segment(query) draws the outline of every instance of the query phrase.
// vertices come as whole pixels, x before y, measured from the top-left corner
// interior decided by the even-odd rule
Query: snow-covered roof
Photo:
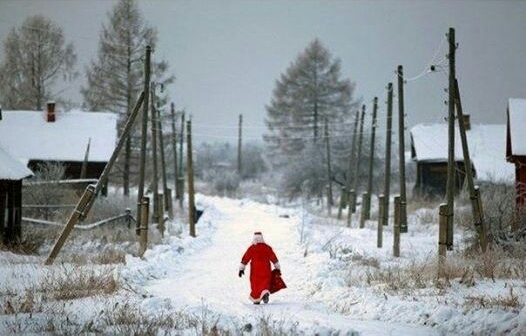
[[[475,168],[478,180],[491,181],[498,181],[513,182],[515,177],[515,169],[513,165],[507,162],[505,157],[506,141],[506,125],[472,125],[470,129],[466,133],[471,160]],[[443,162],[448,160],[448,126],[445,122],[444,124],[419,124],[415,126],[410,130],[413,147],[416,155],[413,159],[420,162]],[[458,127],[455,127],[455,161],[463,161],[462,146]]]
[[[526,99],[510,98],[508,102],[508,114],[510,130],[511,150],[511,155],[518,156],[526,156],[526,141],[524,141],[524,130],[526,130]]]
[[[34,175],[27,167],[8,153],[0,146],[0,180],[20,180],[27,177]]]
[[[46,122],[46,111],[3,111],[0,123],[0,145],[16,158],[26,164],[31,160],[60,161],[73,161],[78,162],[83,161],[88,143],[90,141],[89,162],[105,162],[109,160],[116,144],[117,136],[117,115],[113,113],[103,112],[94,113],[77,111],[63,112],[55,112],[55,122]]]

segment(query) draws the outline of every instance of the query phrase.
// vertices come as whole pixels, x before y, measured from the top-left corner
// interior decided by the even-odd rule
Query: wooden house
[[[3,243],[7,244],[19,242],[21,238],[21,220],[22,216],[21,212],[22,196],[22,180],[27,177],[34,175],[30,170],[0,147],[0,233]]]
[[[517,193],[516,198],[517,205],[524,206],[526,202],[526,140],[523,138],[526,127],[526,99],[511,98],[508,102],[507,112],[506,143],[506,157],[507,161],[514,164],[515,176],[515,184]]]
[[[55,103],[48,103],[45,111],[3,111],[0,123],[0,145],[35,172],[41,163],[59,163],[64,165],[65,169],[64,179],[79,179],[86,158],[85,174],[82,178],[95,179],[99,177],[112,154],[117,141],[117,115],[113,113],[73,111],[65,112],[55,111]]]
[[[411,159],[416,162],[416,177],[415,192],[434,195],[441,197],[445,195],[447,182],[448,144],[448,126],[446,122],[437,124],[419,124],[410,129],[411,143]],[[506,129],[505,125],[471,125],[469,116],[465,116],[464,122],[472,166],[473,175],[478,182],[511,183],[513,176],[513,167],[506,162],[503,151],[504,147]],[[460,190],[465,182],[466,170],[464,163],[460,136],[457,125],[455,125],[455,193]]]

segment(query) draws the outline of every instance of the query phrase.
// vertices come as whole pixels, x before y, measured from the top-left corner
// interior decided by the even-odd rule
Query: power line
[[[442,48],[442,46],[446,40],[447,38],[448,37],[443,37],[443,38],[439,44],[432,58],[427,63],[422,71],[416,75],[409,77],[404,76],[403,78],[405,83],[409,82],[414,81],[428,74],[434,70],[431,70],[431,66],[436,65],[442,64],[447,58],[446,56],[437,62],[435,60],[439,53]],[[395,74],[393,77],[399,76],[398,72],[394,70]]]

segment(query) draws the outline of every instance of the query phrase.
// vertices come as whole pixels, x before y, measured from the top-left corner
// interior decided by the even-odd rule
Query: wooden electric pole
[[[96,185],[88,185],[73,211],[67,221],[59,237],[55,243],[48,257],[45,262],[46,265],[52,265],[67,238],[78,221],[86,217],[90,210],[97,194],[102,188],[122,148],[130,133],[141,106],[144,102],[145,95],[143,91],[139,97],[132,112],[129,116],[118,142]]]
[[[172,198],[171,191],[168,187],[167,178],[166,165],[165,154],[164,137],[162,125],[161,114],[159,107],[157,110],[157,117],[158,123],[160,152],[161,164],[161,171],[163,187],[164,204],[164,208],[168,214],[169,218],[173,219],[173,215]],[[162,231],[160,232],[164,235],[164,215],[162,212],[161,215],[160,223],[159,227]]]
[[[178,175],[179,177],[178,164],[177,143],[176,120],[175,105],[172,101],[171,106],[171,117],[172,139],[172,147],[174,163],[174,182],[175,198],[178,199],[181,197],[180,192]]]
[[[195,194],[194,191],[194,178],[192,150],[192,139],[191,124],[191,120],[187,120],[187,163],[188,185],[188,205],[190,236],[196,237],[195,225],[196,219]]]
[[[151,121],[152,143],[152,164],[153,168],[152,179],[153,204],[152,209],[152,223],[159,223],[160,215],[159,207],[160,203],[159,197],[158,182],[158,162],[157,158],[158,154],[157,141],[158,136],[157,127],[157,116],[155,102],[155,92],[156,84],[152,82],[151,87]]]
[[[180,141],[179,162],[179,173],[178,177],[179,181],[180,193],[179,204],[180,208],[183,208],[184,183],[183,170],[183,154],[184,134],[185,118],[185,114],[184,109],[181,115],[181,122]]]
[[[406,212],[407,204],[406,191],[405,168],[405,126],[404,97],[403,84],[404,86],[403,68],[400,64],[397,71],[398,73],[398,95],[399,117],[399,152],[400,186],[400,205],[399,214],[400,232],[402,233],[407,232],[407,210]]]
[[[448,158],[447,181],[446,189],[447,207],[447,250],[453,250],[453,229],[454,209],[455,177],[455,134],[454,130],[455,106],[455,99],[454,95],[455,91],[455,80],[456,76],[455,71],[455,51],[456,47],[455,38],[455,30],[450,27],[448,36],[449,48],[449,83],[448,92],[449,96],[448,105]]]
[[[137,203],[137,211],[136,234],[140,235],[141,230],[147,230],[148,226],[148,223],[142,223],[141,211],[144,194],[145,174],[146,156],[147,134],[149,102],[150,84],[150,67],[151,47],[147,45],[144,66],[144,86],[143,90],[144,94],[144,100],[142,104],[143,109],[141,119],[142,117],[141,134],[141,142],[139,166],[139,177]]]
[[[358,136],[358,140],[355,164],[353,178],[353,187],[351,190],[350,200],[349,205],[350,209],[349,210],[348,223],[350,226],[351,213],[354,213],[356,211],[357,195],[357,190],[359,186],[359,175],[361,156],[361,151],[363,135],[363,126],[364,122],[366,105],[362,104],[362,110],[360,120],[360,126]]]
[[[331,163],[330,146],[329,129],[328,124],[328,120],[329,119],[325,118],[325,135],[326,152],[327,168],[328,190],[327,201],[328,213],[329,217],[331,214],[331,210],[333,203],[332,179]]]
[[[391,164],[391,156],[392,134],[392,122],[393,100],[393,84],[388,82],[387,93],[387,110],[386,141],[385,150],[386,148],[385,159],[384,186],[384,194],[383,192],[384,200],[382,221],[382,225],[388,226],[390,195]]]
[[[455,79],[455,99],[460,136],[463,151],[464,163],[466,174],[466,178],[470,195],[470,198],[472,206],[472,213],[475,227],[478,234],[482,252],[486,252],[487,244],[487,233],[484,221],[484,217],[481,198],[478,187],[475,187],[471,168],[472,167],[466,133],[466,128],[464,122],[464,118],[460,95],[458,81],[459,80]]]
[[[364,227],[365,220],[370,219],[370,213],[372,192],[373,176],[374,159],[375,145],[375,138],[376,122],[378,103],[378,98],[374,96],[373,105],[373,109],[371,129],[370,146],[370,151],[368,177],[367,189],[366,193],[364,193],[362,201],[362,209],[360,227]]]
[[[342,189],[339,209],[338,214],[338,219],[341,219],[342,215],[342,211],[349,202],[351,184],[351,180],[353,163],[355,152],[355,146],[357,130],[359,111],[357,110],[355,114],[353,133],[351,143],[351,153],[349,159],[349,163],[346,176],[346,184]],[[350,225],[350,222],[347,223]],[[349,221],[349,216],[348,219]]]

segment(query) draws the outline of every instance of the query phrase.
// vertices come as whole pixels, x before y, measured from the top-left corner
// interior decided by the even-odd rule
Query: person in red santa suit
[[[262,300],[265,304],[269,301],[271,277],[271,263],[278,272],[280,272],[280,266],[276,255],[271,247],[265,243],[261,232],[255,232],[252,243],[248,248],[242,257],[238,275],[242,277],[247,264],[250,262],[250,278],[251,292],[249,298],[254,304],[259,304]]]

